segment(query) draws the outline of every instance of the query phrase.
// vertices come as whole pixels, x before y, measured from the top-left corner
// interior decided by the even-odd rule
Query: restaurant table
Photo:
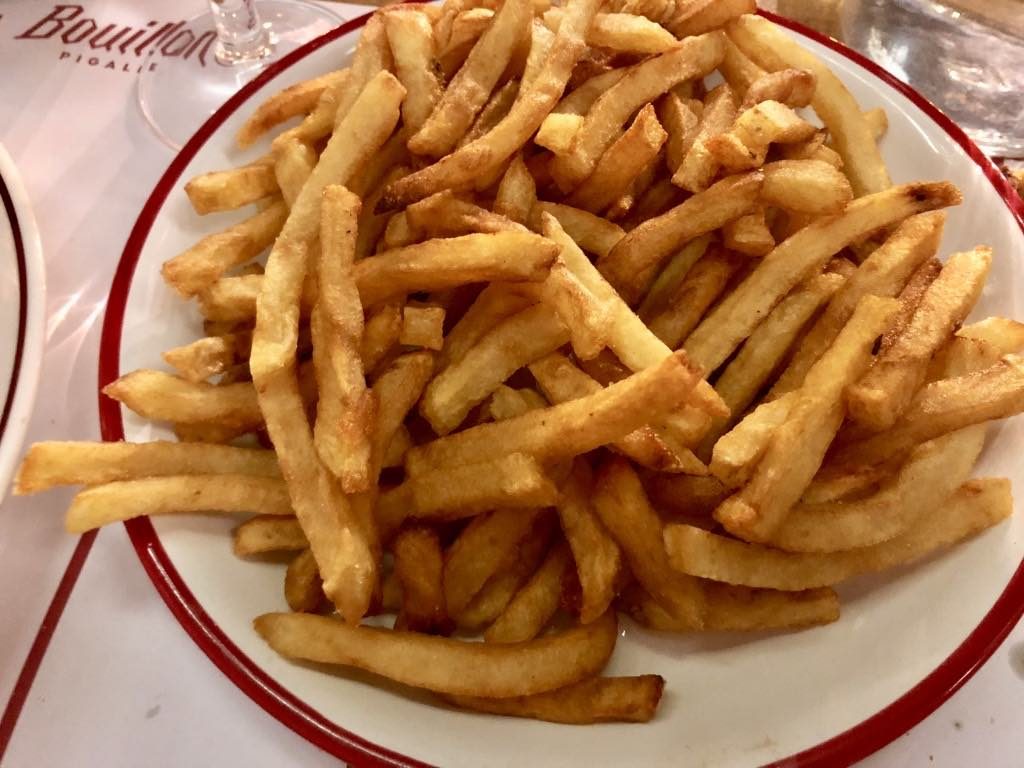
[[[219,672],[178,625],[147,578],[121,525],[103,529],[91,545],[62,531],[62,517],[73,491],[61,490],[26,498],[7,497],[0,507],[0,701],[0,764],[6,768],[26,766],[228,766],[337,765],[337,761],[274,720]],[[90,51],[39,24],[51,13],[79,13],[78,19],[142,28],[152,21],[175,21],[204,11],[202,1],[84,0],[76,5],[4,0],[0,9],[0,136],[20,169],[38,221],[47,264],[48,326],[40,388],[27,440],[99,438],[96,392],[99,333],[108,287],[127,235],[149,192],[173,156],[145,124],[135,100],[135,74],[142,60],[134,56]],[[972,680],[917,727],[861,764],[865,766],[1020,766],[1024,741],[1024,630],[1019,626]],[[348,19],[365,12],[365,6],[330,4]],[[486,754],[472,757],[485,766]]]

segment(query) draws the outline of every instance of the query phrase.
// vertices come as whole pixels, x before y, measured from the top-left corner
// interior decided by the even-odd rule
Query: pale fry
[[[360,349],[360,355],[363,369],[367,374],[374,373],[398,343],[402,325],[402,307],[397,301],[377,305],[367,314]]]
[[[300,614],[264,614],[253,622],[257,632],[277,651],[285,657],[359,668],[411,686],[452,694],[503,698],[535,694],[573,684],[596,674],[603,668],[611,654],[616,640],[617,623],[613,612],[608,612],[602,619],[587,626],[570,629],[522,644],[509,645],[477,643],[369,627],[352,627],[331,618]]]
[[[65,526],[69,532],[80,533],[112,523],[144,516],[185,513],[210,512],[225,514],[252,513],[272,515],[288,515],[293,513],[286,486],[281,479],[248,475],[195,475],[167,476],[115,481],[85,489],[75,496],[67,512]]]
[[[317,154],[310,145],[298,140],[278,142],[274,147],[274,171],[278,186],[286,204],[290,209],[317,162]]]
[[[789,590],[800,590],[832,585],[858,575],[875,572],[910,563],[932,552],[949,546],[999,523],[1013,512],[1008,480],[1002,479],[976,479],[966,483],[924,519],[905,533],[875,546],[834,553],[789,553],[725,538],[687,525],[672,524],[665,528],[665,544],[672,567],[684,573],[729,583],[755,587]]]
[[[853,198],[852,189],[844,174],[829,163],[819,160],[782,160],[764,164],[761,168],[764,178],[764,183],[761,190],[761,198],[764,204],[802,213],[820,215],[840,212]]]
[[[743,282],[710,313],[687,340],[686,348],[700,364],[709,370],[717,368],[754,329],[759,321],[797,284],[822,266],[843,247],[882,227],[896,223],[913,214],[958,204],[961,198],[958,190],[950,184],[921,182],[896,187],[851,202],[841,214],[824,218],[809,225],[778,245]]]
[[[446,696],[452,704],[464,709],[508,716],[524,717],[551,722],[579,725],[608,722],[647,722],[654,717],[664,688],[664,679],[656,675],[643,675],[635,677],[597,677],[546,693],[514,698],[492,698],[461,696]]]
[[[766,213],[764,207],[757,207],[753,211],[725,224],[722,229],[722,235],[723,245],[731,251],[753,257],[760,257],[766,255],[776,244],[766,220]]]
[[[408,304],[402,309],[402,326],[398,342],[404,346],[420,347],[433,350],[441,350],[443,343],[443,327],[445,315],[444,307],[430,306],[420,306]]]
[[[262,554],[304,550],[308,548],[308,542],[297,520],[293,517],[268,516],[253,517],[236,528],[233,533],[233,551],[236,556],[244,557]]]
[[[539,569],[510,602],[495,622],[484,634],[484,642],[511,643],[528,641],[538,636],[558,609],[561,599],[563,577],[571,562],[571,554],[563,542],[551,548]]]
[[[538,146],[545,148],[558,155],[566,153],[571,149],[573,141],[584,121],[583,116],[570,113],[551,112],[544,120],[534,138],[534,143]]]
[[[396,73],[408,95],[402,106],[403,124],[412,132],[418,131],[431,114],[443,91],[436,72],[436,54],[433,30],[426,14],[418,11],[402,9],[394,9],[382,15],[389,43],[394,59]]]
[[[834,344],[811,368],[789,412],[787,421],[774,434],[749,484],[719,507],[714,517],[732,533],[747,540],[764,541],[777,529],[816,473],[845,415],[844,390],[861,375],[871,362],[872,348],[899,306],[895,299],[867,296],[860,301],[849,321],[837,337]]]
[[[535,182],[524,162],[521,155],[517,155],[510,164],[501,181],[497,191],[493,208],[494,212],[520,224],[528,225],[533,207],[537,204],[537,194]]]
[[[790,68],[760,75],[745,92],[742,107],[745,109],[763,101],[776,101],[793,108],[805,107],[809,105],[814,95],[817,79],[814,73],[808,70]]]
[[[236,362],[239,339],[230,335],[204,337],[184,346],[172,348],[163,353],[162,358],[184,379],[194,383],[206,381],[211,377],[225,372]]]
[[[185,186],[185,191],[196,213],[205,214],[236,209],[273,195],[279,192],[272,162],[258,161],[248,165],[229,170],[205,173],[190,180]]]
[[[202,444],[185,444],[163,441],[144,443],[39,442],[33,445],[26,454],[19,468],[14,484],[14,492],[19,495],[36,493],[61,485],[98,485],[115,481],[174,475],[227,474],[274,478],[281,477],[276,458],[271,451]]]
[[[193,383],[164,372],[149,370],[139,370],[128,373],[104,387],[103,392],[145,418],[184,424],[215,424],[243,432],[258,428],[263,421],[253,384],[246,382],[224,385],[213,385],[205,382]]]
[[[489,234],[472,234],[459,237],[429,241],[385,252],[358,262],[353,270],[363,305],[369,306],[401,294],[417,291],[434,291],[479,281],[540,281],[546,277],[548,268],[557,254],[557,247],[530,232],[506,231]]]
[[[991,248],[979,247],[971,251],[951,255],[936,279],[926,290],[908,325],[889,348],[885,349],[870,371],[848,393],[850,413],[854,420],[877,430],[890,427],[905,409],[924,379],[929,361],[941,345],[969,314],[980,295],[991,265]]]

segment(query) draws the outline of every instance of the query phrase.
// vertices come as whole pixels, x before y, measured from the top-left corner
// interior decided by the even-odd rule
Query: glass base
[[[983,150],[994,156],[1024,157],[1024,43],[1010,27],[1000,26],[994,18],[970,14],[962,9],[970,5],[964,2],[925,0],[845,0],[840,13],[843,39],[928,98],[960,125]]]
[[[212,14],[207,13],[187,21],[175,37],[185,46],[180,50],[150,57],[138,80],[137,96],[142,113],[157,136],[172,149],[179,150],[203,123],[229,98],[270,64],[307,42],[335,28],[345,20],[340,15],[319,5],[301,0],[257,0],[255,5],[267,34],[265,44],[256,46],[247,56],[232,52],[233,63],[222,63],[223,53],[216,38]]]

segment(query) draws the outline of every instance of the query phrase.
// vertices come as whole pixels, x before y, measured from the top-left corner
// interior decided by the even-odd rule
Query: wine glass
[[[331,30],[344,21],[337,13],[320,5],[302,0],[209,0],[210,12],[188,20],[174,35],[175,45],[163,47],[161,56],[154,57],[155,49],[139,75],[137,94],[142,113],[158,137],[174,150],[180,149],[206,119],[241,87],[272,63],[301,45]]]

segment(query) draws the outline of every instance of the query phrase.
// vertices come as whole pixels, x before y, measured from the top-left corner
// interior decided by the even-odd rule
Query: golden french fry
[[[283,226],[287,213],[287,206],[279,200],[245,220],[222,231],[205,237],[189,249],[164,263],[161,270],[164,280],[184,297],[191,297],[211,285],[230,269],[250,261],[272,244]]]
[[[308,547],[292,559],[286,570],[284,586],[284,596],[291,611],[298,613],[314,613],[324,599],[324,593],[318,569],[312,552]]]
[[[360,354],[363,370],[369,373],[375,372],[380,364],[397,345],[401,333],[402,321],[402,306],[397,302],[388,302],[377,306],[368,312],[364,326],[364,331],[360,348]]]
[[[991,479],[970,480],[907,532],[875,546],[834,553],[790,553],[730,539],[687,525],[672,524],[665,527],[665,544],[672,567],[683,573],[745,586],[790,590],[800,590],[831,585],[860,574],[876,572],[912,562],[932,552],[947,547],[996,524],[1012,514],[1012,500],[1007,479]]]
[[[603,668],[611,654],[616,640],[617,624],[613,611],[599,621],[521,644],[484,644],[369,627],[352,627],[331,618],[299,614],[265,614],[254,621],[255,630],[279,653],[285,657],[359,668],[411,686],[452,694],[505,698],[539,693],[573,684],[596,674]]]
[[[767,224],[764,207],[757,207],[753,211],[725,224],[722,229],[723,245],[732,251],[749,256],[757,257],[764,256],[774,248],[775,241]]]
[[[580,457],[573,461],[572,470],[562,486],[560,495],[556,505],[562,530],[571,549],[582,593],[580,612],[580,623],[588,624],[603,615],[615,596],[616,584],[622,566],[619,546],[602,524],[591,503],[593,492],[593,478],[589,465]]]
[[[725,52],[722,61],[717,68],[736,96],[743,96],[754,83],[766,74],[764,70],[744,54],[728,36],[725,42]]]
[[[662,26],[642,16],[626,13],[598,13],[587,33],[587,45],[625,52],[651,54],[664,53],[678,44],[676,37]],[[556,32],[562,17],[561,9],[553,8],[544,13],[544,23]]]
[[[817,78],[812,71],[795,68],[788,68],[760,75],[746,90],[742,105],[744,109],[765,101],[776,101],[793,108],[806,107],[810,104],[815,92]]]
[[[405,453],[413,445],[409,430],[403,425],[399,426],[391,440],[388,443],[382,458],[382,468],[394,468],[403,466]]]
[[[653,474],[644,481],[645,490],[658,511],[689,518],[710,518],[712,512],[731,492],[716,476],[702,476]]]
[[[534,389],[515,389],[501,384],[495,391],[486,405],[486,415],[495,421],[499,421],[521,415],[527,411],[546,407],[549,403]]]
[[[670,173],[674,174],[682,163],[686,154],[696,137],[700,127],[700,115],[695,107],[700,103],[679,98],[672,90],[658,99],[657,108],[658,117],[668,135],[666,142],[666,162]],[[704,109],[700,104],[700,113]]]
[[[683,37],[700,34],[723,27],[730,21],[743,14],[748,14],[756,12],[756,4],[754,0],[688,0],[677,5],[677,13],[669,23],[669,30],[678,37]]]
[[[273,195],[279,192],[272,162],[261,160],[248,165],[228,170],[205,173],[190,180],[184,188],[196,214],[205,214],[236,209]]]
[[[459,237],[433,240],[382,253],[358,262],[353,270],[363,305],[369,306],[401,294],[418,291],[433,291],[479,281],[542,281],[557,252],[557,247],[530,232],[507,231],[488,234],[472,234]]]
[[[835,146],[843,161],[844,170],[850,179],[855,195],[859,196],[881,192],[891,186],[888,172],[879,152],[870,127],[856,101],[842,82],[819,58],[798,44],[768,20],[754,15],[744,15],[730,22],[727,27],[728,35],[739,48],[757,64],[769,71],[797,68],[812,72],[817,80],[812,106],[832,135]]]
[[[515,48],[528,34],[531,16],[531,3],[527,0],[511,0],[503,3],[490,24],[477,41],[465,61],[438,100],[431,114],[409,140],[409,150],[416,154],[440,157],[450,152],[470,126],[474,118],[484,104],[512,56]]]
[[[553,216],[564,230],[582,249],[603,257],[621,240],[625,233],[621,227],[589,212],[558,203],[538,202],[537,207],[539,211]]]
[[[203,382],[215,375],[223,373],[233,366],[237,358],[236,351],[239,345],[239,340],[233,333],[228,335],[204,337],[184,346],[173,348],[163,353],[162,358],[184,379],[193,383]]]
[[[440,350],[443,344],[443,327],[445,315],[445,308],[437,306],[406,304],[402,311],[402,325],[398,342],[404,346],[412,346],[435,350]]]
[[[443,191],[414,204],[405,210],[409,226],[424,238],[450,237],[474,233],[488,233],[514,231],[525,232],[525,227],[500,214],[492,212],[454,196],[450,191]]]
[[[436,51],[433,30],[426,14],[419,11],[399,7],[382,14],[388,40],[394,59],[396,74],[408,93],[402,107],[403,124],[412,132],[416,132],[430,116],[442,94],[442,87],[434,70]]]
[[[774,433],[749,483],[715,511],[715,518],[732,533],[749,541],[764,541],[779,527],[820,467],[828,448],[839,429],[846,411],[844,400],[844,390],[861,375],[871,362],[872,348],[898,307],[896,299],[867,296],[862,299],[833,345],[808,372],[802,388],[796,392],[786,420]]]
[[[723,84],[712,90],[708,95],[700,115],[697,127],[676,170],[673,172],[672,183],[685,190],[696,193],[707,189],[719,170],[719,162],[709,149],[708,143],[731,127],[736,117],[737,110],[735,94],[728,85]]]
[[[510,164],[499,185],[494,202],[494,212],[520,224],[527,225],[532,211],[537,202],[537,194],[535,182],[524,162],[521,155],[517,155]]]
[[[310,175],[317,162],[317,154],[309,144],[296,139],[288,141],[279,142],[274,144],[274,172],[277,183],[286,204],[290,209]]]
[[[484,135],[493,128],[508,115],[522,86],[521,81],[511,80],[500,88],[496,90],[481,110],[470,128],[457,143],[457,147],[461,147]],[[479,180],[476,185],[479,188],[488,188],[493,184]]]
[[[428,469],[481,461],[516,452],[531,454],[540,461],[548,461],[575,456],[619,439],[650,421],[657,421],[686,399],[698,379],[697,372],[689,368],[685,356],[674,354],[650,368],[588,396],[528,413],[502,422],[479,425],[414,448],[406,456],[406,470],[415,476]]]
[[[708,74],[723,57],[722,33],[713,33],[683,41],[679,46],[632,67],[625,76],[599,96],[587,113],[583,124],[575,137],[571,150],[552,161],[552,175],[563,191],[571,190],[593,171],[600,157],[618,136],[630,116],[640,108],[680,82]]]
[[[69,532],[80,533],[115,522],[128,520],[143,516],[201,512],[210,512],[226,514],[251,513],[274,515],[292,515],[292,509],[284,482],[277,478],[230,474],[196,475],[174,475],[115,481],[85,489],[75,496],[67,512],[65,524]]]
[[[700,364],[710,370],[717,368],[754,329],[759,321],[797,284],[823,265],[843,247],[882,227],[896,223],[913,214],[958,204],[961,198],[958,190],[952,184],[920,182],[897,187],[850,202],[843,213],[814,222],[778,245],[739,286],[710,313],[687,340],[686,348]]]
[[[767,163],[760,168],[765,178],[761,191],[761,199],[767,205],[782,208],[786,210],[819,215],[840,212],[853,198],[852,189],[847,179],[838,169],[824,161],[809,159],[805,160],[793,159]]]
[[[339,70],[294,84],[278,92],[259,105],[255,111],[248,117],[236,135],[236,143],[241,150],[249,147],[274,127],[292,118],[312,111],[326,89],[341,86],[349,77],[348,70]]]
[[[25,455],[14,482],[14,492],[18,495],[35,493],[61,485],[98,485],[115,481],[174,475],[225,474],[274,478],[281,477],[276,458],[271,451],[201,444],[183,444],[164,441],[145,443],[40,442],[33,445]]]
[[[452,364],[458,362],[490,331],[504,320],[537,303],[537,299],[533,296],[518,292],[514,284],[494,283],[484,289],[456,325],[449,331],[437,361],[437,369],[439,373]]]
[[[906,408],[924,379],[929,361],[953,331],[967,317],[980,295],[991,265],[991,248],[979,247],[973,250],[952,255],[936,279],[926,290],[908,325],[889,348],[884,350],[879,359],[863,379],[852,386],[848,394],[850,415],[857,422],[878,430],[890,427]]]
[[[492,698],[461,696],[447,696],[447,700],[456,706],[465,709],[507,716],[524,717],[551,722],[580,725],[607,722],[648,722],[654,717],[664,688],[664,679],[657,675],[643,675],[635,677],[598,677],[549,692],[524,697],[506,698]]]
[[[401,586],[401,611],[395,625],[399,628],[421,632],[445,634],[453,627],[444,602],[443,581],[443,555],[437,533],[427,528],[418,526],[405,529],[397,536],[393,544],[394,568]]]
[[[705,146],[726,172],[740,172],[760,167],[764,162],[771,145],[775,143],[785,144],[805,141],[815,135],[816,127],[801,118],[789,107],[777,101],[763,101],[748,108],[738,115],[729,130],[708,139]]]
[[[670,568],[662,540],[662,522],[649,504],[639,479],[624,459],[612,459],[603,466],[597,475],[592,502],[597,515],[619,545],[633,574],[643,587],[672,615],[697,627],[701,627],[704,608],[702,591],[697,580],[684,577]]]
[[[657,272],[680,244],[717,229],[727,222],[751,211],[755,206],[763,181],[763,176],[756,172],[722,180],[658,217],[649,220],[624,236],[607,256],[598,260],[598,266],[604,276],[628,304],[635,305],[650,286]]]
[[[243,432],[258,428],[263,421],[253,384],[246,382],[224,385],[215,385],[203,382],[193,383],[164,372],[149,370],[139,370],[128,373],[104,387],[103,393],[148,419],[186,424],[213,423]]]
[[[558,155],[566,153],[571,149],[572,143],[584,120],[582,115],[552,112],[544,120],[534,139],[534,143]]]
[[[659,312],[665,309],[670,299],[693,266],[705,253],[711,241],[711,235],[703,235],[688,242],[671,257],[652,283],[643,300],[637,309],[637,315],[647,322]]]
[[[392,167],[389,171],[377,185],[363,195],[365,202],[361,209],[357,227],[356,250],[355,256],[357,261],[370,256],[383,236],[390,218],[388,214],[375,214],[374,209],[382,194],[385,186],[389,183],[409,173],[409,166],[399,165]],[[350,191],[357,192],[353,187]],[[362,173],[360,178],[366,178]]]
[[[714,443],[712,457],[709,467],[712,474],[729,488],[739,488],[750,480],[757,465],[767,449],[772,437],[786,422],[799,393],[793,392],[771,401],[762,403]]]
[[[572,562],[569,550],[562,542],[552,547],[539,569],[510,602],[495,622],[484,634],[484,642],[515,643],[531,640],[538,636],[559,608],[561,599],[563,575]]]
[[[302,551],[308,549],[308,542],[298,522],[294,517],[262,516],[252,518],[238,526],[233,533],[233,551],[236,556],[243,557],[271,553]]]
[[[488,8],[478,7],[462,11],[450,17],[450,27],[446,39],[443,31],[435,24],[435,37],[440,51],[438,63],[446,80],[454,76],[467,57],[479,38],[492,22],[494,11]]]

